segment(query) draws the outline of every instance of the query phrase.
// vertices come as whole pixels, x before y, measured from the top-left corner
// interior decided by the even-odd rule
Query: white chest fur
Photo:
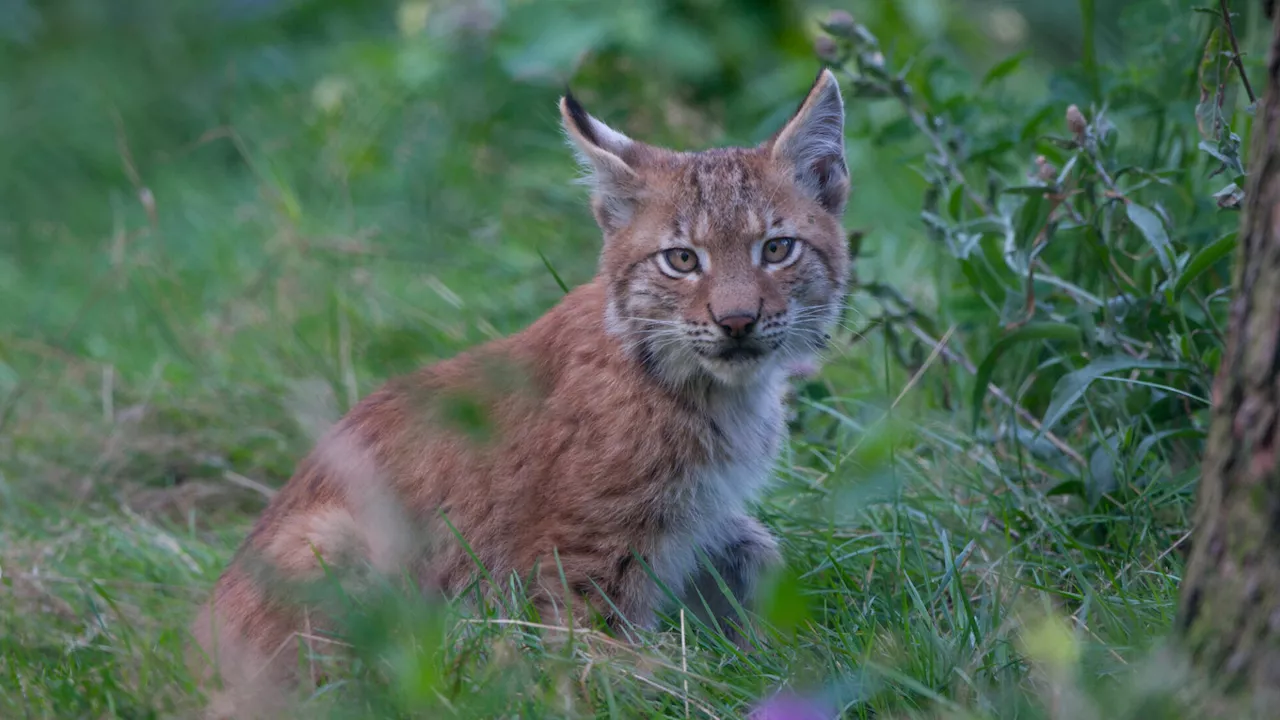
[[[780,379],[718,396],[709,404],[706,442],[713,460],[702,466],[690,468],[672,482],[669,492],[663,533],[655,543],[650,560],[654,572],[667,588],[678,595],[700,564],[698,549],[711,555],[736,540],[733,533],[738,524],[733,520],[758,498],[770,478],[783,432],[782,394],[785,380]]]

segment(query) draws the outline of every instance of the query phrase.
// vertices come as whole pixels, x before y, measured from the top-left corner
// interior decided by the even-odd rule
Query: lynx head
[[[843,143],[843,104],[836,78],[824,69],[793,117],[772,137],[757,147],[678,152],[635,141],[588,114],[570,94],[559,103],[564,127],[586,171],[592,191],[592,211],[605,236],[599,271],[608,293],[607,325],[633,353],[662,378],[678,386],[704,379],[718,384],[741,385],[775,374],[788,362],[809,360],[823,344],[842,307],[849,259],[840,221],[850,187]]]

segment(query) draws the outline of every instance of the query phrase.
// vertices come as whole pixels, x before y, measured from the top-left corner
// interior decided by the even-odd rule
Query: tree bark
[[[1179,622],[1183,645],[1197,668],[1227,697],[1238,710],[1261,712],[1263,716],[1280,716],[1280,466],[1278,462],[1280,421],[1280,14],[1273,21],[1265,88],[1254,121],[1248,164],[1249,175],[1235,273],[1227,343],[1213,389],[1212,418],[1201,477],[1192,550],[1183,585]]]

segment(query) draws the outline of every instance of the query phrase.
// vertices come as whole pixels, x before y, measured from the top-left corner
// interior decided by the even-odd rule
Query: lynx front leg
[[[661,596],[654,584],[629,555],[623,555],[614,562],[595,557],[562,557],[563,576],[556,567],[541,572],[533,604],[544,617],[563,627],[571,621],[578,629],[592,629],[595,619],[603,619],[605,625],[633,641],[630,629],[651,630],[656,624],[655,608]]]
[[[757,519],[741,514],[731,522],[718,546],[703,548],[712,566],[739,606],[749,610],[754,602],[759,581],[764,572],[782,563],[776,540]],[[744,651],[750,647],[745,633],[739,627],[744,621],[738,614],[733,602],[724,594],[716,578],[702,565],[687,590],[684,602],[702,618],[715,624]],[[705,616],[709,607],[711,618]]]

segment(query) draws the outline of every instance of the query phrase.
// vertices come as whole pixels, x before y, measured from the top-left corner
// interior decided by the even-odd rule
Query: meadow
[[[1239,3],[1228,30],[1218,4],[1198,9],[1170,0],[1108,2],[641,0],[613,6],[588,0],[120,2],[0,2],[0,718],[196,717],[201,701],[183,662],[189,621],[261,508],[321,431],[386,378],[521,328],[594,273],[599,237],[558,124],[556,101],[567,83],[593,113],[636,137],[687,149],[761,141],[785,119],[824,61],[837,69],[846,95],[848,159],[855,186],[846,219],[857,281],[821,375],[795,385],[790,438],[759,516],[781,537],[788,565],[762,598],[756,653],[742,653],[678,607],[634,648],[589,630],[560,645],[512,592],[507,619],[387,588],[348,606],[354,663],[306,698],[299,717],[741,717],[781,691],[822,707],[827,717],[1193,718],[1192,679],[1169,644],[1225,317],[1253,97],[1240,74],[1261,76],[1267,24],[1258,3]],[[329,667],[333,657],[302,657],[311,668]]]

